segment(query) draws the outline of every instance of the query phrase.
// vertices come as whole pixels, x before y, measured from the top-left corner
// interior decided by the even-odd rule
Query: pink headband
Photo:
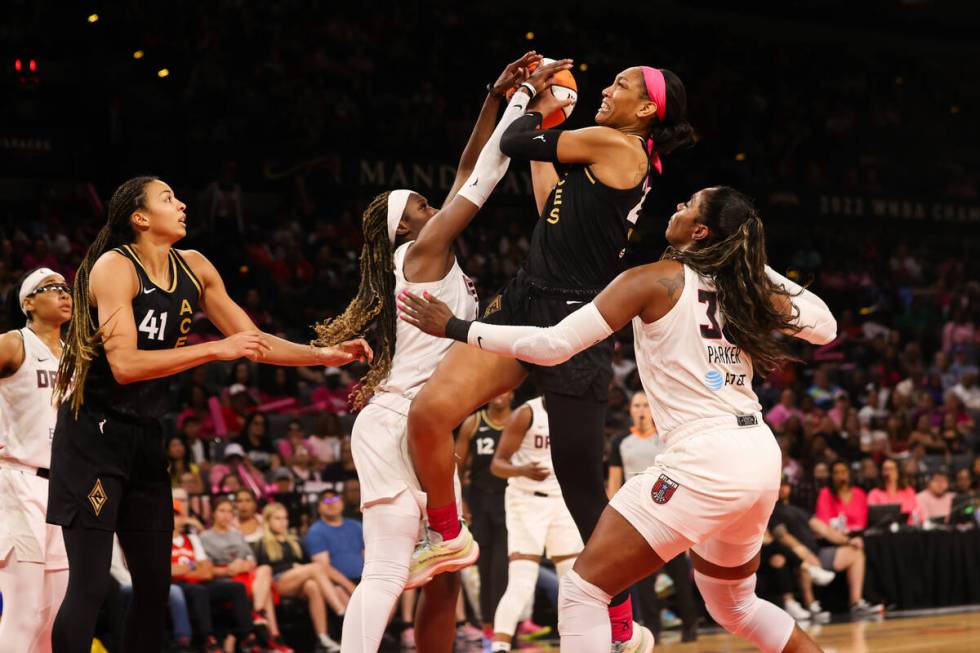
[[[664,74],[658,69],[647,66],[641,66],[646,89],[648,96],[657,106],[656,116],[660,121],[664,120],[666,112],[666,88]],[[648,153],[651,159],[652,164],[661,175],[662,173],[662,166],[659,155],[653,152],[654,142],[652,138],[648,138],[646,142]]]

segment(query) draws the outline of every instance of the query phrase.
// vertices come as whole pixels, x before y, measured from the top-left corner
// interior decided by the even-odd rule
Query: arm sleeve
[[[542,118],[541,113],[531,112],[524,115],[510,125],[504,134],[500,142],[500,148],[502,152],[511,158],[525,160],[543,161],[558,163],[557,150],[558,140],[562,132],[558,130],[540,130]]]
[[[483,350],[545,366],[553,366],[566,361],[573,356],[603,340],[613,333],[594,303],[589,303],[565,318],[556,325],[545,328],[529,326],[513,326],[495,325],[478,322],[470,323],[466,339],[467,343]]]
[[[794,307],[799,311],[792,324],[803,327],[795,336],[813,344],[822,345],[828,344],[837,337],[837,323],[826,303],[815,294],[804,288],[775,271],[767,265],[765,269],[767,276],[774,284],[783,286],[791,295],[790,299]]]
[[[514,121],[521,117],[528,100],[526,93],[515,93],[503,113],[495,129],[482,149],[471,174],[457,193],[481,208],[496,186],[506,173],[510,162],[510,157],[502,152],[500,145],[503,134]]]

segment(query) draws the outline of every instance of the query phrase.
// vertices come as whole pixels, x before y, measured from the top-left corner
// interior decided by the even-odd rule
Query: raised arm
[[[257,334],[265,345],[262,362],[285,366],[299,366],[314,365],[337,366],[357,360],[370,360],[374,355],[365,340],[357,339],[345,342],[335,347],[317,347],[293,343],[273,335],[261,332],[240,306],[231,299],[218,272],[211,262],[199,252],[189,250],[181,252],[202,285],[201,306],[208,317],[223,334],[229,337],[240,333]]]
[[[453,185],[443,203],[443,207],[450,202],[465,181],[473,172],[478,156],[493,132],[502,99],[507,91],[515,88],[527,78],[528,67],[540,61],[542,57],[534,51],[529,51],[516,61],[509,64],[490,88],[466,145],[461,155]]]
[[[789,293],[789,297],[777,295],[773,298],[777,305],[782,304],[783,310],[787,313],[796,315],[792,322],[796,326],[803,327],[799,331],[790,334],[811,343],[818,345],[825,345],[833,341],[837,335],[837,323],[826,303],[815,294],[792,281],[777,272],[767,265],[765,269],[767,277],[776,285],[781,285]]]
[[[490,472],[499,478],[508,478],[518,476],[523,476],[539,482],[548,477],[549,472],[534,461],[527,465],[514,465],[511,461],[512,456],[518,449],[532,423],[533,415],[531,408],[525,405],[512,413],[506,424],[491,462]]]
[[[545,328],[529,326],[507,326],[465,321],[457,319],[445,304],[427,293],[422,298],[406,292],[400,295],[400,318],[431,335],[455,339],[494,353],[546,366],[557,365],[604,339],[627,324],[636,316],[649,323],[661,318],[677,302],[684,284],[684,273],[681,265],[673,261],[661,261],[629,270],[621,274],[590,303],[577,310],[556,325]]]

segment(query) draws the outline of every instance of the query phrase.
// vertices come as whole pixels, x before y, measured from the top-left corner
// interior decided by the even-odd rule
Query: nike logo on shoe
[[[540,139],[542,142],[546,142],[545,136],[542,134],[532,138],[532,140],[536,140]]]

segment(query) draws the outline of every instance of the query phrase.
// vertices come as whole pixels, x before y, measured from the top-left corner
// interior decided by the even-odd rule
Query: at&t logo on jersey
[[[724,376],[716,370],[712,369],[707,372],[704,377],[704,384],[710,389],[714,391],[718,391],[724,386],[725,382]]]

